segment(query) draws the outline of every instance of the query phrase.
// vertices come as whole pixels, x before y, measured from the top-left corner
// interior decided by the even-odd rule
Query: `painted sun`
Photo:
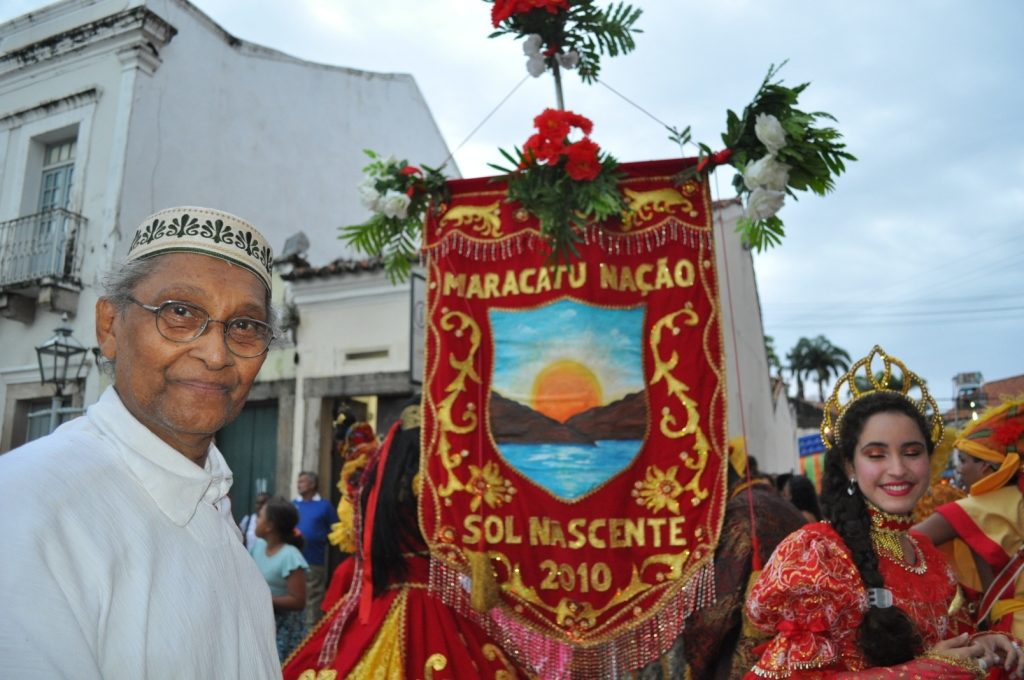
[[[534,380],[532,390],[532,406],[534,410],[562,423],[577,414],[602,404],[602,388],[597,376],[585,365],[570,359],[561,359],[548,364],[539,372]]]

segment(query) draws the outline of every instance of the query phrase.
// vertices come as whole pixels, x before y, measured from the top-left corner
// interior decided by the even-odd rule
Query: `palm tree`
[[[775,348],[774,337],[767,334],[764,338],[767,363],[770,371],[773,367],[776,371],[778,376],[781,378],[782,364]]]
[[[837,377],[849,367],[851,359],[847,351],[834,345],[823,334],[811,339],[801,337],[787,356],[790,363],[790,371],[797,377],[798,396],[803,399],[803,378],[814,377],[818,382],[820,402],[825,402],[825,385],[833,375]]]
[[[793,348],[787,353],[786,358],[788,364],[788,368],[791,374],[796,381],[797,389],[797,398],[803,402],[805,399],[803,377],[808,365],[806,358],[809,348],[810,341],[806,338],[801,337]]]

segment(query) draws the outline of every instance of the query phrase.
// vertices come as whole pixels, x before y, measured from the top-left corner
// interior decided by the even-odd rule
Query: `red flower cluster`
[[[569,10],[569,0],[495,0],[491,13],[493,26],[497,28],[502,22],[515,14],[528,12],[534,9],[541,8],[552,14],[556,14],[560,11]]]
[[[533,120],[538,132],[530,137],[523,145],[523,157],[521,166],[525,167],[537,162],[552,165],[559,163],[564,156],[566,160],[565,171],[573,180],[588,181],[595,179],[601,171],[601,163],[598,156],[600,147],[586,136],[592,131],[593,124],[589,119],[569,111],[547,109]],[[573,127],[583,132],[584,138],[571,144],[567,138]]]
[[[1018,419],[1013,419],[1005,422],[993,431],[992,438],[996,443],[1004,447],[1008,447],[1015,444],[1021,437],[1024,432],[1024,424]]]

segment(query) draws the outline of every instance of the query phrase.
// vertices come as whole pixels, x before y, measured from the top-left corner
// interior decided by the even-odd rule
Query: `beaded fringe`
[[[592,225],[580,232],[584,245],[597,244],[605,253],[616,254],[637,255],[651,252],[671,241],[681,241],[692,247],[709,247],[711,232],[702,231],[670,217],[657,227],[631,233],[614,233]],[[497,241],[482,242],[455,230],[443,237],[441,241],[427,250],[444,258],[453,252],[465,257],[486,261],[500,261],[535,250],[546,245],[545,239],[536,230],[525,230]]]
[[[543,678],[554,680],[586,680],[620,676],[637,669],[652,661],[669,649],[685,626],[685,621],[692,612],[712,604],[716,597],[714,566],[709,563],[700,568],[683,588],[655,614],[612,639],[587,646],[575,645],[546,635],[524,625],[510,616],[500,607],[482,614],[471,607],[467,576],[436,559],[430,560],[429,591],[461,615],[480,625],[503,650],[520,664]]]

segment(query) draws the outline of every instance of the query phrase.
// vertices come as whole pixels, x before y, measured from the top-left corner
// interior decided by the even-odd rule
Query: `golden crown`
[[[833,443],[839,439],[843,420],[849,407],[865,395],[881,392],[897,394],[909,401],[930,423],[930,439],[937,444],[943,437],[943,420],[937,404],[926,388],[925,381],[908,369],[902,361],[885,353],[877,344],[868,355],[854,363],[846,373],[839,378],[831,395],[825,404],[821,429],[822,438],[827,448],[832,448]],[[881,363],[881,369],[877,370],[873,364],[877,356]],[[841,398],[845,391],[846,399]]]

